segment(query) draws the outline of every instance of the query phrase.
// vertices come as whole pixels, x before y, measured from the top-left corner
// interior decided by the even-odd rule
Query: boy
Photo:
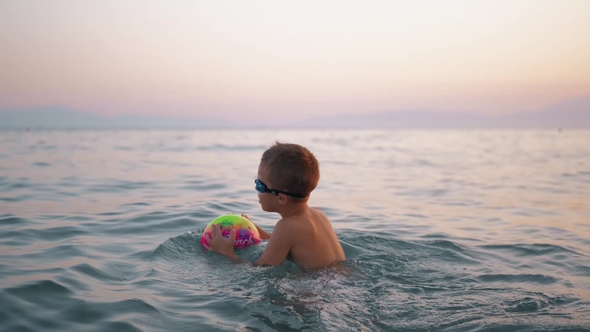
[[[285,259],[289,259],[305,270],[317,270],[345,260],[345,255],[327,216],[321,211],[311,208],[307,204],[310,194],[315,188],[319,180],[319,163],[309,150],[297,144],[283,144],[278,142],[263,153],[258,170],[258,177],[255,181],[260,205],[264,211],[280,213],[281,218],[277,223],[272,234],[267,233],[257,226],[262,239],[268,239],[269,241],[261,257],[256,261],[255,265],[274,266],[281,265]],[[209,242],[211,251],[219,253],[236,261],[240,261],[233,249],[234,238],[235,234],[233,228],[228,239],[221,236],[220,228],[217,224],[212,231],[212,236]]]

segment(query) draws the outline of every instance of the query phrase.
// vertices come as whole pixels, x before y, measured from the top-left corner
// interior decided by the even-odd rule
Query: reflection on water
[[[590,326],[590,146],[590,131],[302,131],[205,130],[191,131],[34,131],[0,131],[0,330],[125,330],[290,331],[429,330],[476,331],[581,330]],[[253,185],[260,156],[275,140],[300,143],[313,150],[321,164],[322,179],[311,199],[311,205],[321,208],[331,219],[347,255],[348,274],[325,272],[305,273],[289,262],[280,268],[260,268],[233,264],[199,248],[200,233],[209,221],[222,213],[246,213],[265,228],[271,229],[277,216],[261,212]],[[244,259],[255,260],[264,249],[264,244],[239,252]]]

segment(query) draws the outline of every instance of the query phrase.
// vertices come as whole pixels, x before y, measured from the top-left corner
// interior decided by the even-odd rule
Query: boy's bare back
[[[323,212],[312,208],[308,208],[295,215],[284,218],[278,221],[272,234],[269,240],[268,246],[260,259],[259,264],[272,265],[279,261],[283,261],[285,257],[306,270],[315,270],[333,265],[335,263],[345,260],[345,254],[336,236],[329,220]]]

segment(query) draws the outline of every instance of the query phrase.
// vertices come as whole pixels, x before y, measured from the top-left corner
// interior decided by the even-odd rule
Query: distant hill
[[[501,118],[495,119],[497,124],[507,127],[523,128],[527,127],[540,128],[590,128],[590,96],[586,96],[561,102],[541,111],[535,112],[523,112],[511,114]]]
[[[0,111],[0,128],[36,128],[41,127],[49,129],[83,129],[116,128],[142,129],[151,128],[208,128],[229,127],[234,125],[228,121],[197,118],[179,118],[163,116],[121,115],[114,117],[107,117],[80,111],[76,111],[64,106],[49,106],[22,110]]]
[[[284,123],[283,128],[368,128],[383,129],[422,128],[427,129],[506,128],[528,128],[532,129],[551,128],[590,128],[590,96],[562,102],[540,111],[519,112],[499,117],[489,117],[474,113],[413,110],[384,112],[367,114],[347,114],[328,117],[307,119],[297,123]],[[52,106],[22,110],[0,111],[0,128],[36,128],[41,127],[50,129],[105,128],[250,128],[238,122],[197,118],[178,118],[163,116],[122,115],[111,118],[79,111],[75,111],[63,106]]]
[[[474,113],[430,111],[426,110],[413,110],[384,112],[368,114],[347,114],[315,119],[308,119],[296,125],[298,127],[336,128],[390,128],[395,129],[400,128],[422,128],[426,129],[445,128],[455,129],[478,128],[528,128],[532,129],[551,128],[590,128],[590,96],[562,102],[540,111],[519,112],[497,117],[489,117]]]
[[[366,114],[346,114],[322,118],[312,119],[308,119],[296,125],[302,127],[333,128],[390,128],[394,129],[411,128],[480,128],[488,126],[490,119],[478,114],[453,112],[441,112],[417,110],[409,110],[405,111],[385,112]]]

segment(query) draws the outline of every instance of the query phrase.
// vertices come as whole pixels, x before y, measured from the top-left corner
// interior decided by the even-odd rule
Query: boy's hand
[[[234,251],[235,231],[233,227],[230,230],[230,235],[226,238],[222,236],[219,224],[212,226],[211,238],[209,239],[210,251],[218,253],[231,258],[238,258]]]
[[[247,219],[251,221],[253,221],[245,214],[241,214],[242,217]]]

